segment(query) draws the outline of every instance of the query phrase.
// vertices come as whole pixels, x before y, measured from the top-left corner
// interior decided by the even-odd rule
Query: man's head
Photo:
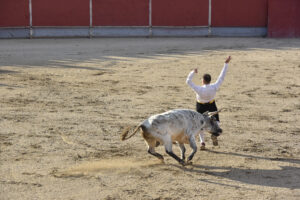
[[[204,74],[202,78],[202,83],[206,85],[206,84],[210,84],[211,80],[211,78],[210,74]]]

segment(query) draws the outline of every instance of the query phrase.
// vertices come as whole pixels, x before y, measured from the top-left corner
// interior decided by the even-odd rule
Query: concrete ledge
[[[30,36],[30,32],[29,28],[0,28],[0,38],[6,39],[7,38],[29,38]]]
[[[32,37],[40,38],[55,37],[89,37],[89,27],[33,27],[32,30],[33,30]]]
[[[152,27],[152,35],[153,37],[157,36],[168,37],[191,37],[208,36],[208,27]]]
[[[211,30],[211,34],[212,36],[231,37],[262,37],[267,36],[267,28],[265,27],[212,27]]]
[[[145,37],[149,36],[149,28],[147,27],[93,27],[92,30],[92,37]]]
[[[32,38],[38,38],[61,37],[203,37],[207,36],[226,37],[263,37],[267,36],[267,27],[211,27],[211,29],[208,27],[140,27],[74,27],[32,27]],[[0,28],[0,38],[30,38],[30,29],[27,27],[19,28]]]

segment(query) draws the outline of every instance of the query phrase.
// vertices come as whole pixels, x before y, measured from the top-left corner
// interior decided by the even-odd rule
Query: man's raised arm
[[[220,86],[224,80],[227,70],[228,66],[229,61],[230,63],[231,57],[230,55],[225,61],[224,66],[217,80],[214,84],[216,87],[216,89],[219,89]]]
[[[197,90],[197,87],[192,81],[193,78],[195,73],[198,73],[198,69],[194,69],[194,70],[190,72],[186,80],[186,82],[193,90]]]

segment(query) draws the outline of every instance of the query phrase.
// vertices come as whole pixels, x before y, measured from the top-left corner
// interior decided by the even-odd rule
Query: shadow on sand
[[[285,158],[275,157],[264,157],[251,155],[247,155],[238,153],[230,152],[221,152],[210,150],[206,150],[206,151],[211,153],[227,155],[232,156],[237,156],[247,158],[260,159],[262,160],[277,161],[291,163],[300,164],[300,159]]]
[[[227,179],[253,185],[284,188],[295,189],[300,189],[300,168],[293,166],[283,166],[277,165],[279,169],[245,169],[233,167],[209,166],[195,164],[191,167],[182,167],[177,165],[173,165],[187,172],[197,173],[202,174],[206,174]],[[300,160],[296,159],[278,158],[272,158],[256,156],[240,154],[239,153],[223,152],[210,151],[208,152],[219,154],[224,154],[234,156],[238,156],[248,158],[263,159],[263,160],[283,162],[300,164]],[[212,181],[207,179],[199,179],[200,181],[220,185],[224,185],[232,187],[240,187]],[[266,163],[266,166],[271,165],[275,163]]]
[[[236,50],[245,52],[260,49],[263,51],[270,49],[282,49],[299,48],[300,41],[296,40],[281,40],[258,38],[236,38],[229,40],[225,40],[222,38],[173,38],[153,38],[149,39],[145,38],[113,38],[75,39],[69,38],[67,39],[61,39],[7,40],[2,40],[0,47],[0,66],[11,66],[25,68],[39,67],[50,68],[59,68],[95,70],[100,70],[104,67],[106,69],[133,58],[144,59],[151,59],[158,60],[162,57],[177,58],[184,56],[198,55],[203,55],[207,56],[207,52],[226,51]],[[7,49],[18,49],[14,51],[7,51]],[[2,73],[9,73],[11,72],[2,70]],[[79,66],[78,63],[85,63]],[[20,57],[23,59],[14,59]],[[216,42],[211,42],[213,40]]]

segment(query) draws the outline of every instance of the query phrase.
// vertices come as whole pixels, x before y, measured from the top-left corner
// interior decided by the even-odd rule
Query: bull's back
[[[199,113],[196,112],[192,110],[184,109],[178,109],[176,110],[171,110],[160,114],[154,115],[150,117],[142,123],[146,128],[147,128],[148,132],[156,132],[160,134],[169,134],[175,137],[180,137],[177,135],[182,135],[182,138],[185,134],[187,129],[192,126],[195,121],[195,118],[199,118]]]

